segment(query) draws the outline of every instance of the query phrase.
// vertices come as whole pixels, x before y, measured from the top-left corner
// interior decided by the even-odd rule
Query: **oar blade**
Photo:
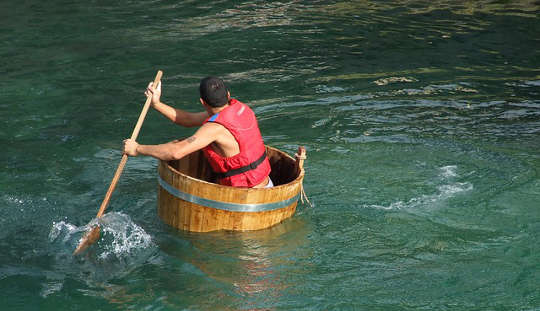
[[[74,251],[73,255],[78,255],[94,243],[100,236],[100,227],[96,225],[89,231],[84,235],[75,251]]]

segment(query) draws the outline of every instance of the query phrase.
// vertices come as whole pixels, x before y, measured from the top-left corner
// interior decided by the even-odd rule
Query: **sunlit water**
[[[3,308],[10,310],[123,309],[170,310],[540,310],[540,39],[539,3],[534,1],[365,1],[209,2],[181,1],[53,1],[7,1],[0,4],[0,141],[5,148],[0,154],[0,292]],[[266,143],[293,154],[300,144],[307,148],[305,188],[312,205],[301,204],[293,218],[267,230],[240,233],[220,232],[201,234],[177,231],[163,224],[156,214],[157,162],[149,158],[130,158],[103,219],[101,239],[80,257],[71,253],[91,225],[121,157],[120,142],[130,135],[144,101],[143,90],[158,69],[164,70],[163,101],[184,109],[199,110],[197,85],[206,74],[224,77],[234,97],[250,104],[257,114]],[[176,127],[151,110],[138,137],[141,143],[158,143],[191,134],[192,130]]]

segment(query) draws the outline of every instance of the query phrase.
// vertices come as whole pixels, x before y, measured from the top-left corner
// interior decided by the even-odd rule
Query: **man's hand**
[[[161,89],[161,80],[155,88],[154,89],[153,82],[150,82],[145,92],[145,94],[148,98],[148,96],[152,96],[152,100],[151,102],[152,106],[154,106],[160,103]]]
[[[124,143],[124,148],[123,153],[127,154],[129,156],[138,156],[137,148],[139,145],[137,142],[131,139],[126,139],[122,142]]]

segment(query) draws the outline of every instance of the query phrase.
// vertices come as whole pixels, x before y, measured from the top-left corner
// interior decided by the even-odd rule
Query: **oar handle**
[[[128,158],[127,154],[123,154],[122,158],[120,162],[110,185],[103,201],[98,212],[96,217],[99,218],[101,217],[107,207],[113,192],[114,191]],[[136,140],[150,106],[152,96],[148,96],[145,103],[137,122],[131,137],[132,140]],[[160,81],[163,73],[160,69],[156,75],[153,86],[156,87]]]
[[[143,123],[145,119],[147,113],[149,109],[152,98],[152,96],[148,96],[145,103],[133,132],[131,138],[132,140],[136,140]],[[159,82],[160,82],[162,75],[163,74],[161,70],[158,70],[153,85],[154,88],[157,88]]]

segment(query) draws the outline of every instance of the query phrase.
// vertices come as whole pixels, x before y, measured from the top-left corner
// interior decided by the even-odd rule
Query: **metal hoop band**
[[[300,193],[288,199],[282,201],[269,203],[249,204],[233,203],[223,202],[207,199],[183,192],[173,187],[159,176],[158,177],[159,185],[170,194],[185,201],[200,205],[217,209],[238,212],[256,212],[276,210],[290,205],[298,201]]]

